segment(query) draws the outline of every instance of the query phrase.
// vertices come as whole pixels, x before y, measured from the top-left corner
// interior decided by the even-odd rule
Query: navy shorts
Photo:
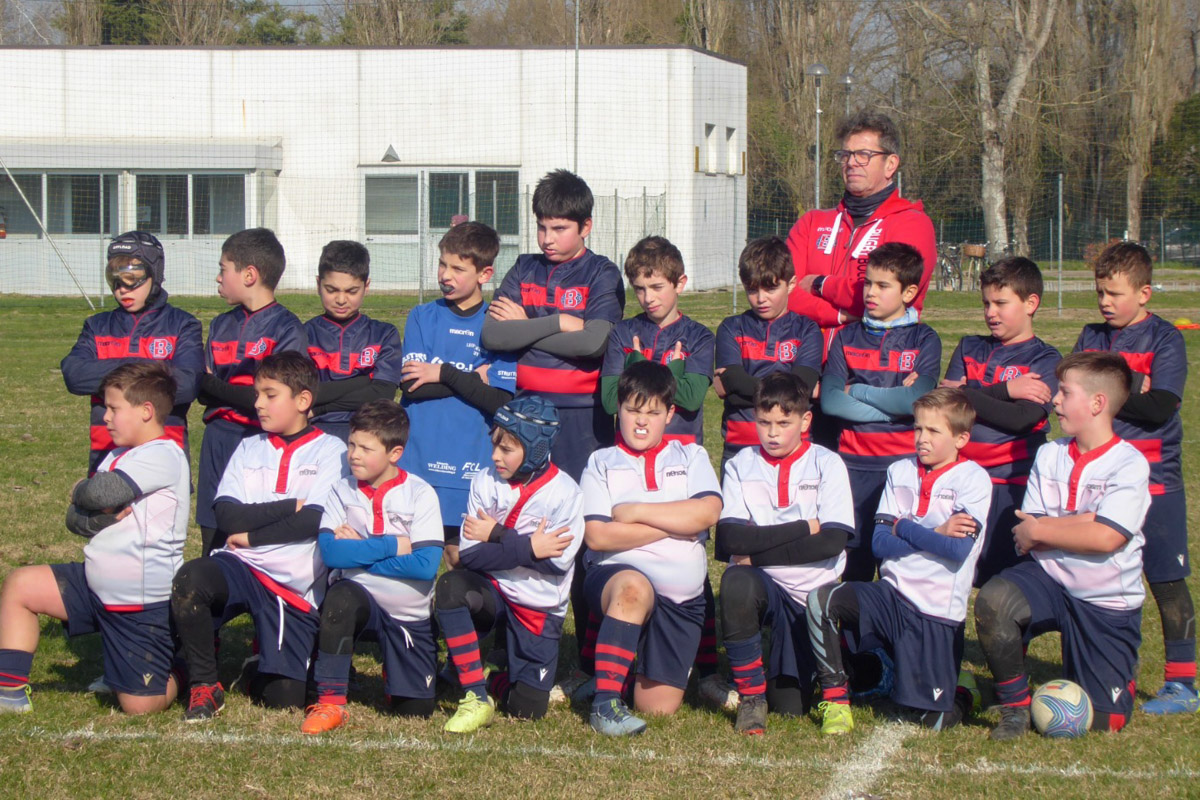
[[[244,613],[251,614],[259,647],[259,673],[275,675],[302,681],[307,679],[319,629],[319,615],[315,607],[306,612],[292,606],[267,589],[256,579],[248,566],[234,555],[226,552],[218,552],[212,557],[221,569],[227,583],[229,594],[222,616],[214,622],[216,629]]]
[[[160,696],[166,694],[174,650],[171,632],[169,601],[156,603],[140,611],[110,612],[88,586],[83,563],[50,564],[67,614],[64,626],[69,637],[99,632],[101,637],[105,681],[115,692],[137,696]]]
[[[312,425],[325,433],[338,438],[347,443],[350,430],[350,425],[348,420],[344,421],[335,421],[315,420]]]
[[[682,689],[686,688],[690,671],[696,657],[702,634],[705,616],[705,602],[703,594],[678,604],[655,593],[654,597],[654,608],[642,629],[637,652],[638,674],[656,682]],[[635,567],[619,564],[590,566],[585,576],[584,591],[590,608],[600,610],[604,586],[620,571],[629,570],[641,573]]]
[[[923,614],[886,581],[844,584],[835,591],[855,591],[859,607],[859,622],[856,630],[844,630],[852,653],[883,647],[891,654],[894,662],[895,682],[891,697],[898,704],[912,708],[942,712],[952,710],[964,645],[964,623],[954,624],[938,620]]]
[[[1072,596],[1036,563],[1030,562],[1003,571],[1000,576],[1016,585],[1023,593],[1032,610],[1031,622],[1025,633],[1026,644],[1041,633],[1061,631],[1063,676],[1080,684],[1089,695],[1096,710],[1129,718],[1133,711],[1136,669],[1141,638],[1140,631],[1141,609],[1121,612],[1104,609]]]
[[[847,543],[847,549],[865,548],[870,550],[879,505],[886,482],[887,471],[848,469],[848,473],[857,529]]]
[[[384,612],[369,593],[370,614],[363,632],[378,641],[382,654],[385,691],[389,696],[407,698],[433,698],[435,694],[437,648],[431,621],[425,620],[400,622]]]
[[[1025,560],[1031,560],[1029,556],[1018,556],[1012,531],[1018,522],[1016,511],[1020,509],[1026,492],[1026,486],[1014,484],[993,484],[992,499],[985,531],[985,541],[977,564],[974,586],[979,587],[1003,570]]]
[[[769,652],[766,667],[766,679],[773,679],[782,675],[797,679],[802,689],[807,692],[811,686],[816,669],[807,626],[806,608],[792,597],[766,573],[759,568],[749,567],[757,574],[764,587],[768,602],[764,622],[771,627]]]
[[[234,451],[245,437],[259,433],[258,429],[222,419],[215,419],[207,424],[202,440],[196,488],[196,524],[201,527],[216,528],[217,524],[214,510],[217,488]]]
[[[615,441],[615,430],[612,416],[605,413],[598,399],[594,406],[575,408],[558,408],[560,427],[559,433],[552,447],[551,460],[561,470],[578,482],[591,454],[599,449],[612,446]]]
[[[500,609],[504,611],[509,680],[514,683],[518,682],[540,691],[549,692],[554,684],[558,659],[559,647],[564,621],[563,617],[509,603],[489,579],[485,585],[492,593],[497,614],[496,621],[500,620]]]
[[[1188,549],[1186,498],[1183,489],[1152,497],[1143,528],[1145,543],[1143,550],[1143,572],[1148,582],[1153,584],[1182,580],[1190,576],[1190,559]]]

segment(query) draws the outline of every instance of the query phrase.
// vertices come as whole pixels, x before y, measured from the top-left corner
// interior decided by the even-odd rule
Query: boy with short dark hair
[[[790,252],[785,241],[776,235],[750,241],[743,250],[739,259],[739,275],[750,305],[748,311],[723,319],[716,334],[716,392],[723,399],[722,432],[724,443],[722,465],[743,448],[759,445],[754,415],[754,397],[761,379],[772,372],[789,371],[797,375],[813,390],[818,386],[823,356],[821,331],[813,321],[788,309],[788,297],[795,284],[796,278]]]
[[[219,295],[233,308],[211,320],[205,354],[207,373],[203,376],[199,401],[206,406],[204,417],[206,424],[200,456],[196,493],[196,521],[202,531],[202,555],[221,546],[228,531],[219,531],[213,507],[217,489],[233,453],[242,440],[261,431],[255,415],[254,374],[259,363],[269,354],[285,351],[306,352],[308,343],[302,324],[295,314],[276,302],[274,291],[287,265],[282,246],[272,231],[261,227],[233,233],[223,243],[217,280]]]
[[[460,568],[444,573],[435,586],[435,612],[464,696],[444,730],[453,733],[470,733],[491,723],[498,703],[513,718],[540,719],[547,711],[575,561],[583,535],[582,497],[577,483],[551,461],[551,451],[559,433],[557,411],[551,402],[536,395],[514,398],[494,413],[492,467],[476,472],[462,528]],[[480,657],[479,638],[503,620],[507,649],[507,666],[489,677]]]
[[[1011,536],[1036,451],[1045,442],[1052,397],[1058,386],[1053,371],[1061,357],[1057,350],[1034,335],[1033,321],[1040,304],[1043,288],[1042,274],[1035,263],[1021,256],[1003,259],[985,270],[980,278],[984,317],[990,331],[988,336],[967,335],[961,339],[949,361],[942,385],[963,388],[976,411],[976,422],[962,455],[975,461],[988,470],[994,488],[987,529],[991,532],[978,563],[975,586],[982,586],[990,577],[1018,561]]]
[[[402,353],[402,403],[411,421],[411,434],[399,466],[433,485],[439,494],[447,564],[452,568],[458,565],[460,527],[466,512],[471,480],[490,463],[493,446],[489,436],[492,413],[515,395],[517,370],[515,353],[495,353],[483,348],[480,341],[488,310],[481,288],[493,277],[493,263],[501,247],[498,233],[481,222],[463,222],[449,229],[439,242],[438,283],[443,297],[412,309],[406,321]]]
[[[1001,717],[989,736],[996,741],[1016,739],[1029,730],[1031,697],[1023,650],[1032,638],[1049,631],[1061,631],[1064,677],[1079,682],[1091,699],[1094,714],[1091,730],[1119,730],[1128,722],[1133,707],[1144,590],[1142,583],[1143,526],[1150,503],[1150,465],[1137,449],[1114,434],[1113,421],[1131,391],[1131,370],[1118,354],[1103,352],[1076,352],[1062,359],[1056,370],[1059,386],[1053,402],[1064,437],[1041,446],[1037,454],[1014,535],[1017,548],[1033,558],[1001,572],[980,590],[975,603],[976,632],[993,676]]]
[[[318,541],[322,562],[331,570],[331,584],[322,603],[317,656],[314,671],[318,702],[309,708],[300,732],[315,735],[343,726],[350,718],[345,709],[354,643],[368,633],[381,645],[385,686],[390,712],[403,716],[429,717],[435,708],[433,677],[436,672],[436,644],[430,618],[430,603],[442,548],[442,528],[437,495],[429,483],[396,467],[409,435],[409,421],[403,409],[391,400],[377,399],[364,404],[351,416],[347,458],[350,474],[337,481],[325,500]]]
[[[720,488],[704,448],[662,438],[673,413],[677,384],[667,367],[649,360],[630,365],[621,375],[618,386],[620,440],[616,446],[592,453],[583,477],[585,537],[588,548],[584,588],[591,611],[602,617],[595,648],[595,689],[589,721],[593,729],[607,736],[639,735],[647,724],[630,713],[622,697],[633,660],[639,661],[633,696],[636,710],[657,714],[672,714],[679,708],[700,640],[704,615],[703,583],[708,570],[704,539],[721,512]]]
[[[184,721],[194,723],[210,721],[224,707],[224,690],[219,681],[213,632],[244,612],[252,616],[259,646],[259,668],[248,688],[252,700],[272,708],[303,707],[307,674],[319,624],[317,609],[324,594],[326,571],[317,551],[317,536],[327,494],[342,474],[346,444],[310,425],[307,417],[320,381],[314,364],[301,352],[285,351],[264,357],[254,377],[255,410],[263,432],[243,439],[234,452],[217,491],[214,513],[221,530],[229,532],[224,548],[186,563],[177,574],[171,594],[171,610],[189,672],[190,694]]]
[[[124,364],[146,359],[169,362],[175,376],[177,391],[174,405],[165,422],[165,433],[179,443],[185,453],[189,452],[186,417],[191,402],[196,399],[205,370],[202,331],[199,321],[192,315],[171,305],[164,287],[164,253],[161,243],[148,232],[132,231],[117,236],[109,243],[105,276],[119,308],[98,313],[86,319],[77,341],[60,365],[68,392],[91,396],[90,452],[88,474],[93,474],[101,461],[115,446],[108,434],[104,419],[106,411],[99,387],[105,377],[114,369]]]
[[[172,578],[182,561],[189,519],[190,474],[187,454],[163,430],[179,391],[167,365],[153,360],[140,360],[118,366],[104,377],[98,389],[104,400],[106,430],[114,444],[92,477],[79,480],[73,489],[67,515],[67,529],[87,539],[83,562],[22,567],[8,574],[0,594],[0,712],[31,712],[29,676],[39,637],[39,613],[62,620],[70,637],[99,631],[103,646],[104,680],[125,713],[139,714],[165,710],[177,695],[178,681],[171,671],[173,647],[168,608]]]
[[[900,243],[888,243],[870,252],[864,283],[864,318],[840,328],[833,337],[821,382],[821,406],[825,413],[842,421],[838,450],[848,468],[854,499],[858,530],[848,544],[848,559],[843,578],[849,581],[872,581],[878,562],[878,554],[872,554],[873,520],[891,463],[915,456],[912,430],[913,402],[935,386],[940,372],[941,342],[933,328],[918,321],[917,311],[911,305],[917,295],[924,267],[921,255],[914,247]]]
[[[523,254],[508,272],[488,309],[482,333],[483,345],[493,351],[519,353],[516,387],[522,393],[536,392],[557,407],[563,432],[553,456],[557,466],[578,481],[590,453],[613,443],[612,417],[606,416],[598,396],[600,369],[610,330],[622,319],[625,297],[620,271],[610,260],[587,249],[585,241],[592,228],[593,193],[583,180],[565,169],[551,171],[537,183],[532,202],[541,254]]]
[[[761,381],[754,401],[760,447],[743,449],[726,464],[722,492],[725,504],[716,532],[716,558],[729,564],[721,579],[721,612],[724,643],[739,695],[736,731],[750,736],[766,732],[767,710],[797,716],[807,713],[812,693],[811,677],[815,669],[804,610],[810,591],[837,582],[845,563],[845,543],[855,529],[851,493],[845,466],[836,454],[806,439],[811,419],[809,386],[792,373],[771,373]],[[766,625],[772,630],[769,666],[763,670],[761,630]]]
[[[375,399],[393,399],[400,381],[401,341],[395,325],[370,318],[360,310],[370,286],[370,255],[366,247],[356,241],[336,240],[325,244],[318,262],[317,290],[325,312],[305,323],[309,356],[317,367],[321,380],[313,410],[313,425],[347,442],[350,417],[361,405]]]
[[[913,402],[916,458],[894,461],[887,469],[885,486],[877,512],[872,515],[874,552],[881,558],[879,581],[826,585],[809,593],[806,612],[822,693],[822,734],[844,734],[853,729],[848,676],[843,668],[841,644],[843,634],[852,651],[883,648],[895,664],[895,683],[890,697],[899,704],[919,711],[921,725],[940,731],[957,724],[976,703],[978,692],[970,675],[960,675],[966,612],[976,563],[982,548],[991,497],[991,482],[984,468],[962,456],[976,414],[962,389],[937,388]]]
[[[1074,351],[1110,351],[1123,356],[1133,373],[1134,387],[1112,424],[1115,434],[1138,449],[1150,464],[1150,507],[1144,523],[1145,548],[1142,555],[1145,577],[1160,612],[1165,653],[1164,684],[1154,699],[1143,705],[1144,712],[1155,714],[1188,713],[1200,711],[1200,695],[1195,686],[1196,662],[1195,610],[1186,579],[1190,574],[1185,487],[1182,478],[1182,423],[1179,410],[1187,375],[1187,356],[1183,336],[1172,324],[1146,309],[1152,295],[1152,261],[1148,252],[1138,244],[1123,241],[1107,247],[1096,260],[1095,275],[1098,303],[1105,322],[1086,325],[1076,343]]]

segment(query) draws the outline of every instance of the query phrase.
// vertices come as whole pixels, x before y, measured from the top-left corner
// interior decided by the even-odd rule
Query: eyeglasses
[[[894,154],[890,151],[876,151],[865,149],[851,151],[838,149],[832,153],[833,157],[840,163],[844,164],[850,161],[856,166],[866,166],[874,156],[885,156]]]

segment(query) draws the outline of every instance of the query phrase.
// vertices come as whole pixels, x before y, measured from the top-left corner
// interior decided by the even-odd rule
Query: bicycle
[[[938,290],[953,291],[960,291],[962,287],[962,275],[959,254],[959,246],[947,243],[939,243],[937,262],[935,273],[935,279]]]
[[[968,291],[975,291],[979,289],[980,280],[982,272],[986,267],[987,243],[983,244],[963,244],[961,248],[960,271],[963,288]]]

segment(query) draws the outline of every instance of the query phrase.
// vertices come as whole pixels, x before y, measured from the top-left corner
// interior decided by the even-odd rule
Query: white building
[[[746,234],[746,68],[738,63],[685,47],[550,49],[436,49],[49,47],[0,49],[4,112],[0,117],[0,157],[17,186],[0,169],[0,205],[7,220],[7,237],[0,240],[0,291],[55,294],[76,292],[62,261],[66,261],[90,293],[105,293],[101,278],[106,238],[127,229],[151,230],[167,249],[167,289],[182,294],[211,294],[221,240],[237,229],[261,225],[275,229],[287,251],[289,267],[281,288],[311,287],[320,248],[329,239],[348,238],[364,241],[371,250],[373,284],[386,290],[434,286],[438,240],[458,214],[495,224],[505,244],[496,265],[502,274],[518,252],[537,250],[529,195],[540,176],[555,168],[571,168],[587,180],[597,199],[590,247],[621,264],[630,246],[647,233],[664,234],[682,250],[694,289],[730,285]],[[16,189],[18,185],[49,233],[48,239]]]

